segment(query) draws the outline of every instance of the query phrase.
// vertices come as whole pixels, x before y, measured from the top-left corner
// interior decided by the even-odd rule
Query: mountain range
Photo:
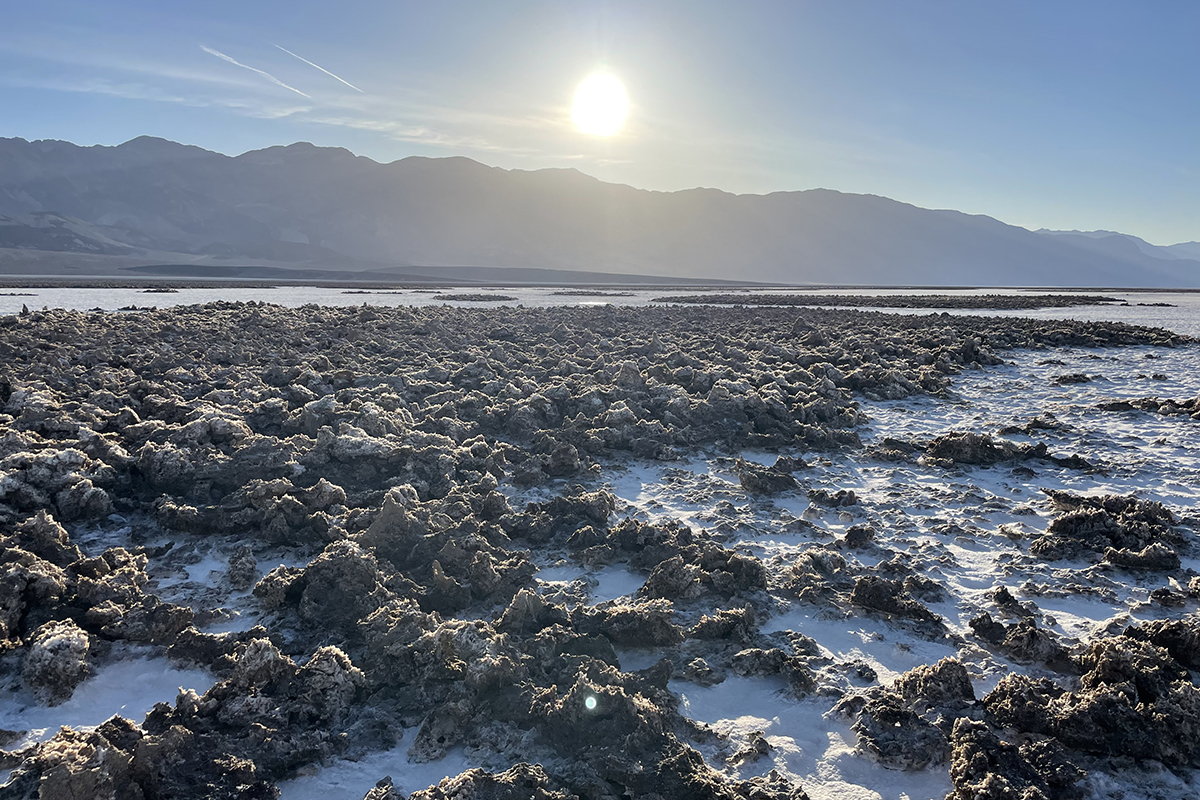
[[[567,282],[577,272],[588,272],[587,283],[632,280],[715,280],[798,284],[1171,287],[1200,287],[1200,242],[1157,246],[1115,232],[1032,231],[983,216],[922,208],[882,197],[821,189],[742,196],[707,188],[662,193],[607,183],[572,169],[504,170],[461,157],[412,157],[385,164],[339,149],[300,143],[248,152],[235,157],[146,136],[113,147],[83,147],[57,140],[0,139],[0,273],[78,275],[144,274],[258,276],[293,274],[386,277],[504,276],[510,282]]]

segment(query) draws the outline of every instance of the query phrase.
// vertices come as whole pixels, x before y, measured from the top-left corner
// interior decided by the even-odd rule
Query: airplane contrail
[[[279,45],[275,44],[277,48],[290,55],[330,76],[358,92],[365,94],[363,90],[332,72],[314,63]]]
[[[235,65],[251,71],[263,76],[273,83],[277,85],[312,100],[311,96],[285,83],[269,73],[263,70],[244,64],[221,52],[200,44],[201,49],[207,53]]]

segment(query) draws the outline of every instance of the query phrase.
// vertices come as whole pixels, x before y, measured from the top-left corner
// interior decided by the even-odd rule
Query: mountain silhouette
[[[791,284],[1097,286],[1200,286],[1200,249],[1139,247],[1129,236],[1112,241],[1090,234],[1034,232],[984,216],[921,208],[886,198],[821,189],[741,196],[709,188],[660,193],[601,181],[573,169],[505,170],[468,159],[411,157],[385,164],[339,149],[296,143],[229,156],[152,137],[140,137],[115,147],[80,147],[67,142],[0,139],[0,270],[35,272],[49,264],[86,263],[93,272],[156,264],[270,266],[356,272],[398,268],[477,267],[580,271]]]

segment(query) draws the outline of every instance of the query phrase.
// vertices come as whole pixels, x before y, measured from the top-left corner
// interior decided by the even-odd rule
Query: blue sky
[[[823,0],[819,2],[408,2],[404,0],[181,2],[42,0],[6,6],[0,36],[0,136],[65,139],[82,144],[115,144],[146,133],[230,153],[296,141],[344,147],[383,162],[411,155],[463,155],[506,168],[574,167],[604,179],[665,191],[705,185],[738,192],[826,188],[883,195],[924,206],[987,214],[1030,228],[1118,229],[1160,244],[1200,239],[1200,108],[1195,87],[1200,76],[1200,4],[1193,2],[975,2],[943,0]],[[580,134],[569,122],[569,105],[576,85],[598,67],[622,79],[633,104],[625,130],[607,140]]]

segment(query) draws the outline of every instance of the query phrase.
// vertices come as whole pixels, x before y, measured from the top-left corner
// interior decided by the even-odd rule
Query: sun
[[[624,87],[616,77],[606,72],[595,72],[583,80],[575,92],[571,116],[574,123],[581,132],[597,136],[613,136],[623,127],[628,111],[628,100]]]

